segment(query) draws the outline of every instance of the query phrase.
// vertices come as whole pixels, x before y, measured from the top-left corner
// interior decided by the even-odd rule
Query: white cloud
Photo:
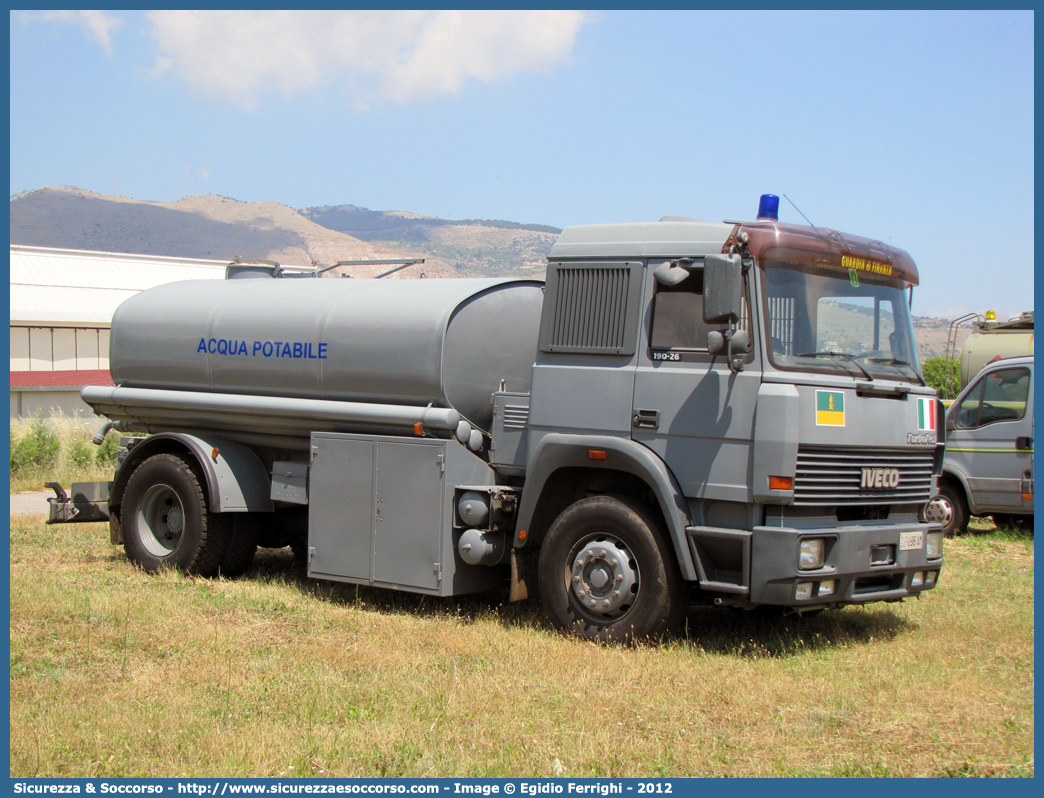
[[[89,38],[94,40],[99,44],[106,55],[111,57],[113,53],[112,36],[123,24],[124,19],[104,12],[95,10],[79,11],[57,11],[22,12],[21,19],[25,22],[60,22],[80,25]]]
[[[155,11],[148,14],[159,51],[154,75],[171,69],[199,92],[249,108],[256,107],[259,95],[272,90],[287,96],[327,83],[341,83],[349,90],[361,106],[379,97],[405,102],[444,93],[459,93],[470,78],[488,83],[521,72],[546,71],[569,57],[578,32],[588,17],[577,11]]]

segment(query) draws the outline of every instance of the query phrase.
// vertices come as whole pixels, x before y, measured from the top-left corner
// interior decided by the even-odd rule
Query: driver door
[[[747,503],[752,501],[751,485],[753,424],[761,376],[757,346],[750,321],[749,283],[745,291],[744,310],[739,327],[748,330],[750,345],[746,351],[735,353],[744,362],[744,370],[733,374],[725,356],[712,357],[707,350],[707,333],[721,325],[709,325],[703,322],[703,274],[698,261],[689,278],[677,286],[658,285],[651,273],[662,262],[650,259],[645,293],[652,298],[642,329],[639,358],[635,377],[631,437],[657,453],[675,476],[685,496]]]
[[[1032,479],[1032,370],[1024,366],[994,369],[980,376],[949,411],[956,427],[949,433],[946,445],[947,463],[964,474],[968,483],[973,513],[1001,512],[1021,509],[1023,505],[1022,492],[1023,479]]]

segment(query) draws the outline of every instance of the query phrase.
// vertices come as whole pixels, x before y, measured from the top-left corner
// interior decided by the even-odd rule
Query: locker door
[[[375,442],[368,440],[350,440],[313,437],[314,456],[310,471],[309,496],[309,546],[315,550],[308,567],[308,576],[325,576],[369,580],[371,576],[371,546],[373,534],[374,503],[373,490]]]
[[[441,566],[442,515],[444,448],[435,445],[380,442],[377,447],[376,494],[373,575],[375,582],[414,587],[436,589],[439,585]]]

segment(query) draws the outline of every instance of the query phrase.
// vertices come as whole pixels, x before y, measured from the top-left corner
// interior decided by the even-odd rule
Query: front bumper
[[[789,606],[797,608],[833,605],[862,604],[877,601],[894,601],[916,595],[937,585],[944,558],[927,559],[925,546],[928,532],[939,530],[938,525],[910,524],[857,525],[818,529],[758,526],[754,528],[752,537],[750,603]],[[822,538],[826,540],[826,555],[823,567],[815,570],[799,570],[799,542],[805,538]],[[920,548],[900,549],[900,536],[904,533],[922,532]],[[812,582],[808,597],[798,598],[798,585]],[[821,586],[833,582],[830,595],[819,595]],[[913,584],[918,573],[922,575],[920,585]]]

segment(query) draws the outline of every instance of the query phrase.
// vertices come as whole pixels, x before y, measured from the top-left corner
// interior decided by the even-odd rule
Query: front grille
[[[877,505],[927,502],[931,488],[934,452],[930,451],[915,451],[899,449],[843,447],[799,446],[794,484],[794,505]],[[899,485],[893,488],[873,489],[861,488],[864,468],[895,469],[899,471]]]

